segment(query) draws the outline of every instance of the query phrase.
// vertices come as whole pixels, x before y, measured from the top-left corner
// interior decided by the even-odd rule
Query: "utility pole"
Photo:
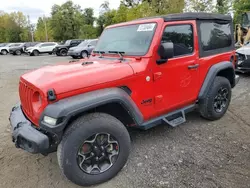
[[[27,15],[28,24],[28,28],[31,36],[31,41],[34,42],[34,24],[31,24],[29,15]]]
[[[43,19],[44,21],[45,30],[46,42],[48,42],[48,35],[47,28],[46,19],[45,14]]]

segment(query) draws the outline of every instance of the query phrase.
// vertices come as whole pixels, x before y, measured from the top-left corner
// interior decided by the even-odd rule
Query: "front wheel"
[[[230,83],[228,79],[224,77],[217,76],[204,99],[200,102],[199,107],[200,105],[200,113],[203,118],[210,120],[217,120],[224,116],[227,110],[231,100],[231,87]]]
[[[72,123],[66,131],[58,148],[57,153],[59,166],[66,177],[73,182],[82,186],[87,186],[102,183],[114,177],[124,166],[128,158],[130,147],[130,138],[127,130],[123,124],[116,118],[107,114],[101,113],[93,113],[80,117]]]
[[[88,53],[86,51],[82,51],[81,54],[81,58],[85,58],[88,57]]]
[[[22,52],[20,50],[16,50],[18,51],[15,51],[16,56],[17,55],[21,55]]]
[[[67,50],[65,49],[61,49],[60,52],[60,56],[67,56]]]
[[[32,54],[35,56],[38,56],[39,55],[39,51],[38,50],[34,50]]]
[[[7,53],[7,50],[1,50],[1,54],[3,55],[7,55],[8,51]]]

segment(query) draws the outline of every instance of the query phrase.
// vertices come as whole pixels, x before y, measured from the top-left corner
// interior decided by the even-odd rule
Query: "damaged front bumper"
[[[48,136],[44,134],[40,131],[33,127],[33,125],[25,116],[21,108],[20,104],[19,104],[14,107],[13,107],[9,118],[12,129],[12,139],[15,144],[17,148],[21,148],[31,153],[46,153],[49,148],[49,140]]]

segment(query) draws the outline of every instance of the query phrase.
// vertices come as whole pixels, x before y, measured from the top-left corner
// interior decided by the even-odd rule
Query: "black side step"
[[[173,127],[175,127],[187,121],[186,120],[185,114],[192,111],[196,108],[196,105],[194,104],[189,106],[188,106],[170,113],[164,115],[153,119],[143,123],[143,124],[138,127],[145,130],[146,130],[153,127],[158,125],[161,124],[166,123]]]

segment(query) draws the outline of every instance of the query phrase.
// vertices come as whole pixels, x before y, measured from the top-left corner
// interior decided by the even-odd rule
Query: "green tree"
[[[85,8],[83,14],[83,18],[85,26],[86,25],[92,25],[92,27],[95,20],[93,8]]]
[[[47,28],[47,30],[48,41],[53,41],[53,36],[52,38],[53,32],[51,22],[51,18],[49,17],[39,17],[37,22],[36,29],[34,33],[35,37],[35,40],[38,41],[45,42],[46,40],[46,30]],[[46,23],[46,28],[45,26],[45,21]]]
[[[242,15],[242,14],[246,12],[250,12],[250,1],[248,0],[234,0],[233,4],[234,16],[234,22],[237,23],[241,23]]]
[[[232,0],[217,0],[216,8],[216,12],[223,14],[228,14],[230,10],[230,7],[232,7]]]
[[[56,5],[55,4],[52,8],[51,16],[51,24],[53,27],[53,38],[58,41],[65,40],[72,38],[78,38],[80,34],[80,29],[83,22],[81,9],[79,5],[75,5],[72,1],[67,1],[67,2],[61,5],[62,6]]]
[[[213,0],[187,0],[186,5],[185,11],[198,12],[212,12],[214,11],[214,7]]]

